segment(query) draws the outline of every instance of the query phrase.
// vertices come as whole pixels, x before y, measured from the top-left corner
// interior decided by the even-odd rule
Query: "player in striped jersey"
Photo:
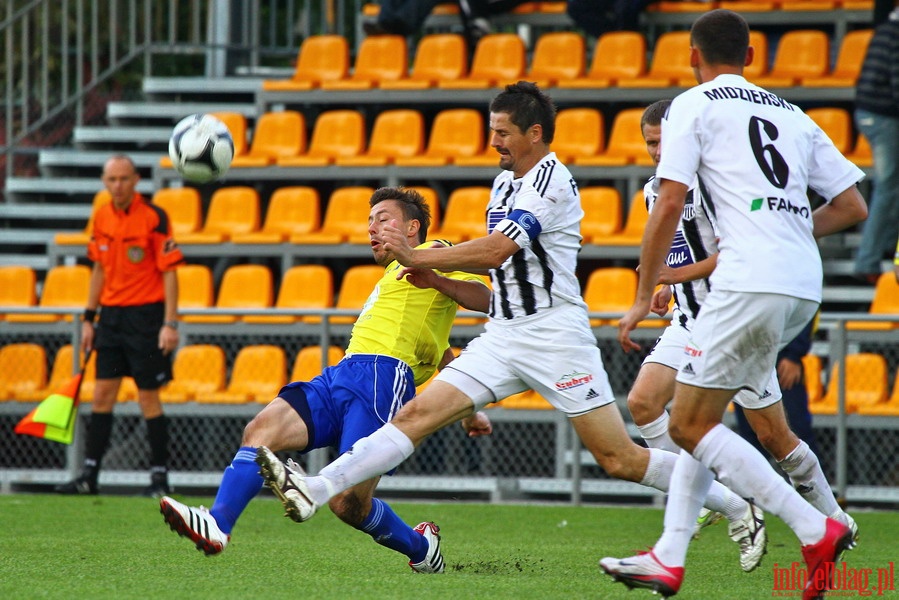
[[[717,231],[713,216],[702,199],[702,186],[698,181],[688,190],[683,213],[658,282],[666,285],[653,295],[653,311],[661,316],[667,313],[669,300],[674,295],[673,320],[645,359],[628,398],[628,406],[637,427],[648,446],[676,452],[681,451],[668,434],[669,414],[664,408],[673,397],[677,370],[683,361],[685,347],[689,341],[689,333],[710,289],[709,278],[715,267],[718,250]],[[798,438],[788,425],[784,412],[777,374],[774,370],[762,396],[749,390],[742,390],[734,397],[763,444],[790,478],[795,488],[823,514],[841,520],[856,532],[855,522],[838,505],[817,458],[806,443]],[[661,100],[647,107],[641,120],[642,132],[650,155],[657,165],[661,155],[661,121],[670,104],[670,100]],[[730,532],[733,539],[745,549],[741,557],[741,566],[748,571],[757,566],[765,549],[763,539],[757,540],[750,521],[731,523]],[[658,179],[654,177],[643,187],[647,208],[651,212],[658,195]],[[704,509],[695,529],[712,524],[722,516]]]
[[[568,417],[580,438],[602,468],[612,476],[665,490],[677,459],[674,453],[638,446],[629,437],[614,399],[574,272],[581,239],[578,225],[583,216],[578,189],[569,171],[548,148],[554,133],[555,106],[533,83],[519,82],[498,95],[490,105],[491,144],[498,152],[502,173],[496,177],[486,212],[488,235],[448,248],[411,248],[398,230],[384,232],[388,247],[406,267],[490,271],[493,293],[483,308],[491,315],[483,331],[414,401],[405,405],[391,422],[358,443],[312,478],[293,471],[261,447],[257,456],[269,485],[275,489],[290,516],[300,522],[308,519],[335,494],[396,467],[413,453],[415,446],[440,428],[462,419],[463,427],[473,436],[491,432],[490,420],[479,410],[487,404],[533,388]],[[748,503],[715,484],[708,503],[739,518],[747,513]]]
[[[762,454],[721,422],[726,407],[737,391],[745,388],[761,394],[770,378],[778,350],[807,325],[821,302],[822,268],[816,239],[851,226],[866,217],[865,202],[855,186],[864,174],[841,155],[820,128],[798,108],[745,80],[743,70],[753,59],[747,22],[735,12],[721,9],[705,12],[691,28],[691,62],[699,84],[674,99],[663,123],[663,153],[656,173],[662,181],[656,207],[647,223],[642,242],[637,300],[619,323],[619,343],[627,350],[630,331],[648,314],[659,272],[682,212],[686,193],[698,175],[708,190],[704,200],[714,203],[720,233],[718,262],[711,279],[712,288],[697,319],[678,372],[670,428],[672,439],[686,451],[679,455],[666,508],[664,533],[650,553],[622,559],[605,558],[599,563],[606,572],[629,586],[651,587],[670,596],[677,592],[683,579],[688,545],[705,491],[716,476],[732,489],[783,519],[800,539],[809,582],[803,593],[804,600],[822,597],[828,586],[826,571],[853,541],[850,528],[814,509],[769,466]],[[810,187],[825,199],[824,205],[812,211],[807,195]]]

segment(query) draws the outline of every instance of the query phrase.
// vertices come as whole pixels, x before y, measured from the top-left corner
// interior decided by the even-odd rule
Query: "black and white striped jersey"
[[[488,234],[497,230],[517,243],[521,248],[498,268],[491,271],[492,295],[489,310],[490,317],[505,320],[531,315],[562,302],[572,303],[586,308],[575,273],[581,239],[580,222],[584,215],[576,183],[567,167],[560,162],[554,153],[549,153],[525,175],[516,180],[512,171],[504,171],[495,178],[486,213]]]
[[[666,263],[671,269],[699,262],[718,252],[717,243],[717,226],[713,215],[703,201],[700,185],[693,185],[687,194],[682,215],[666,258]],[[710,290],[710,283],[708,277],[697,280],[673,285],[674,300],[673,321],[688,329],[692,329],[692,321],[696,318],[703,303]],[[644,186],[644,194],[647,210],[651,212],[658,197],[659,179],[653,176]]]

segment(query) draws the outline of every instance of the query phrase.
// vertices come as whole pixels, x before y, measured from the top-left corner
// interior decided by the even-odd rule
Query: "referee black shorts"
[[[97,324],[94,344],[96,352],[96,375],[98,379],[109,379],[132,376],[138,388],[142,390],[151,390],[158,389],[172,378],[171,355],[164,355],[158,344],[159,333],[164,321],[164,303],[154,303],[143,305],[119,307],[115,306],[102,306]]]

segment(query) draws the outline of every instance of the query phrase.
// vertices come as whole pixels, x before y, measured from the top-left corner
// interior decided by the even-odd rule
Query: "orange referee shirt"
[[[136,193],[127,211],[116,210],[111,202],[100,207],[95,214],[92,236],[88,246],[88,258],[95,262],[99,261],[105,275],[105,281],[100,297],[100,304],[104,306],[130,306],[162,302],[165,298],[162,276],[162,272],[171,270],[185,261],[182,253],[172,238],[171,228],[167,215],[161,208],[146,202],[140,194]]]

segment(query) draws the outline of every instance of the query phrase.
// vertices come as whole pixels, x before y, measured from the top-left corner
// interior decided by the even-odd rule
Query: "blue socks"
[[[236,454],[231,464],[224,472],[223,477],[214,502],[210,512],[220,529],[226,534],[230,534],[237,520],[252,499],[256,496],[263,486],[263,479],[259,474],[259,468],[255,461],[256,455],[256,447],[241,447]]]
[[[413,563],[421,562],[427,554],[428,545],[424,537],[415,531],[395,514],[388,504],[374,497],[372,501],[372,509],[367,517],[358,528],[368,534],[379,544],[408,556]]]

